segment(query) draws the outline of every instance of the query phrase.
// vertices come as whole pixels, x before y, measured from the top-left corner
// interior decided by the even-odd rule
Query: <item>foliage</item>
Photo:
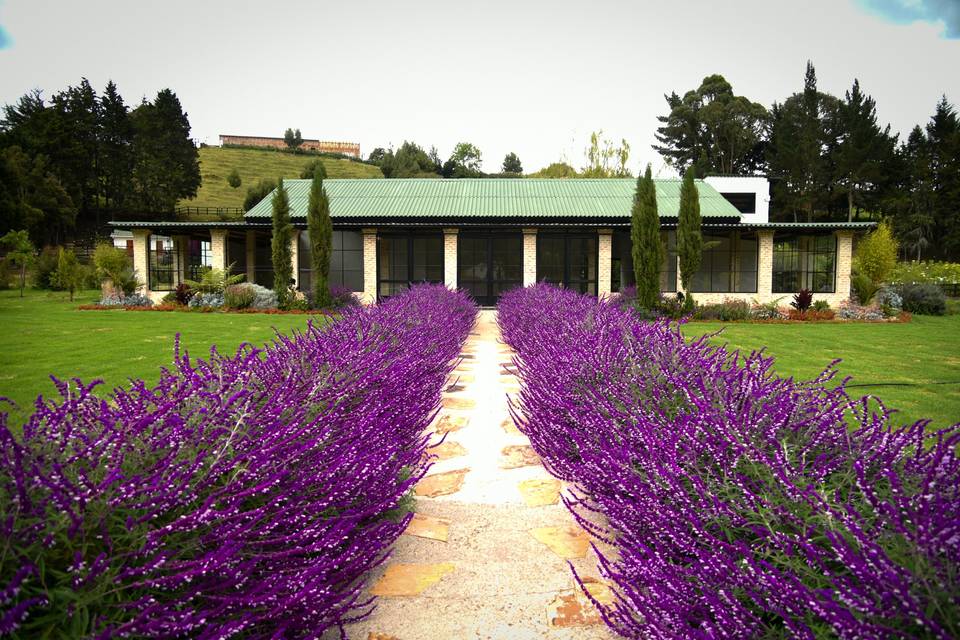
[[[529,175],[532,178],[575,178],[580,176],[574,167],[564,162],[555,162],[542,169]]]
[[[277,308],[277,297],[274,291],[260,285],[248,283],[253,288],[255,295],[254,300],[251,306],[256,309],[273,309]]]
[[[97,306],[104,307],[120,307],[124,308],[139,307],[150,307],[153,305],[152,300],[145,295],[140,293],[134,293],[126,294],[122,291],[116,290],[103,297],[98,301]]]
[[[6,253],[5,259],[19,268],[20,295],[22,298],[26,280],[26,268],[34,262],[36,250],[26,230],[8,231],[0,240],[0,246]]]
[[[853,267],[856,272],[865,275],[875,283],[881,283],[886,282],[897,263],[898,243],[888,222],[883,221],[872,231],[858,241],[853,261]]]
[[[701,220],[698,190],[694,181],[694,172],[693,168],[688,168],[684,176],[680,194],[680,201],[677,228],[677,245],[681,283],[687,298],[690,299],[690,284],[702,261],[703,243],[701,228]]]
[[[51,171],[48,158],[42,155],[30,156],[17,146],[10,146],[0,151],[0,233],[18,229],[26,229],[33,240],[39,243],[59,243],[74,229],[77,212],[72,200],[57,178]]]
[[[785,314],[780,311],[780,302],[785,298],[781,297],[764,303],[754,300],[751,306],[751,318],[759,320],[777,320],[785,318]]]
[[[187,306],[190,308],[211,309],[222,308],[225,304],[225,292],[216,293],[212,292],[196,292],[190,299]]]
[[[238,170],[234,167],[228,175],[226,180],[229,186],[234,189],[238,188],[242,185],[242,180]]]
[[[727,299],[720,303],[699,305],[694,309],[693,318],[699,320],[742,321],[751,319],[751,306],[746,300],[731,299]]]
[[[254,302],[256,298],[256,292],[248,282],[227,286],[223,293],[224,299],[224,306],[231,309],[242,309],[249,308]]]
[[[862,305],[850,301],[841,303],[836,313],[836,318],[847,320],[874,321],[880,321],[885,319],[886,317],[883,311],[875,307]]]
[[[249,211],[272,192],[276,189],[276,182],[271,179],[262,179],[254,186],[249,187],[243,204],[244,211]]]
[[[180,282],[173,293],[176,304],[183,306],[188,305],[191,299],[196,293],[192,287],[187,282]]]
[[[322,180],[328,178],[324,162],[320,159],[315,159],[306,163],[300,174],[300,179],[313,179],[318,178]]]
[[[822,312],[830,310],[830,305],[828,301],[823,299],[815,300],[810,307],[813,311]]]
[[[331,304],[333,308],[338,309],[346,307],[351,307],[360,306],[361,302],[353,292],[348,288],[341,285],[334,285],[330,287]]]
[[[523,169],[522,164],[518,156],[515,153],[511,152],[504,157],[501,170],[504,173],[508,173],[523,174]]]
[[[614,146],[613,142],[608,139],[602,139],[603,131],[599,130],[591,133],[589,146],[585,150],[586,163],[581,172],[581,177],[594,178],[631,177],[631,173],[627,167],[630,151],[630,146],[623,138],[619,147]]]
[[[479,149],[471,143],[465,142],[460,142],[455,147],[450,157],[442,166],[441,171],[441,175],[446,178],[473,178],[482,176],[481,167],[482,159],[482,155]]]
[[[802,314],[812,307],[813,299],[813,293],[808,289],[802,289],[794,295],[790,304],[793,308]]]
[[[329,286],[329,278],[332,253],[332,237],[333,231],[329,208],[329,200],[320,176],[315,176],[311,185],[307,216],[308,230],[311,252],[310,258],[313,275],[313,303],[318,308],[328,308],[332,303]]]
[[[184,283],[195,293],[202,293],[223,294],[227,287],[242,282],[246,278],[245,274],[237,274],[231,275],[234,268],[234,264],[230,264],[227,269],[212,268],[204,269],[198,282],[190,279],[184,279]]]
[[[51,246],[45,246],[39,252],[32,261],[32,282],[35,287],[41,289],[58,289],[57,285],[53,282],[53,275],[57,268],[59,257],[59,247]]]
[[[61,247],[58,253],[58,260],[56,269],[51,278],[51,282],[60,289],[68,291],[70,300],[73,301],[76,290],[80,288],[86,278],[86,269],[79,261],[73,250],[65,250]]]
[[[551,474],[575,488],[565,503],[582,526],[605,542],[596,548],[601,576],[616,589],[616,598],[597,603],[607,624],[624,637],[686,638],[695,636],[780,637],[954,637],[960,632],[957,593],[960,588],[960,536],[956,535],[960,512],[959,425],[927,433],[925,421],[896,427],[891,412],[870,397],[854,398],[830,367],[810,382],[776,376],[773,359],[758,351],[736,353],[702,339],[688,342],[674,323],[637,321],[630,313],[591,297],[542,285],[511,291],[500,299],[498,317],[505,340],[515,351],[524,388],[513,416]]]
[[[656,189],[652,176],[651,168],[648,164],[644,175],[638,179],[632,210],[631,223],[631,247],[636,288],[637,305],[651,310],[660,299],[660,268],[664,258],[664,249],[660,234],[660,224],[657,204]]]
[[[765,107],[733,92],[732,86],[720,74],[705,77],[697,89],[687,91],[682,98],[674,92],[665,97],[670,110],[667,115],[657,117],[661,124],[656,133],[657,145],[652,146],[682,175],[692,166],[696,176],[703,177],[712,173],[746,175],[752,174],[761,169],[763,136],[769,115]]]
[[[930,283],[945,284],[960,283],[960,263],[938,262],[934,261],[920,262],[913,261],[909,262],[900,262],[896,264],[889,274],[888,281],[895,284],[916,283]]]
[[[395,153],[392,149],[385,152],[380,161],[380,167],[383,174],[386,178],[438,177],[443,167],[439,164],[438,158],[429,156],[421,147],[410,141],[405,141]]]
[[[303,139],[299,128],[295,129],[289,128],[284,133],[284,141],[287,147],[291,149],[297,149],[302,145]]]
[[[899,288],[902,304],[902,309],[912,313],[924,315],[944,315],[946,311],[946,298],[942,289],[934,284],[905,284]]]
[[[274,290],[277,296],[279,308],[286,309],[291,300],[292,266],[291,241],[293,228],[290,220],[289,201],[282,177],[272,198],[272,221],[271,254],[274,277]]]
[[[434,417],[447,379],[477,312],[465,294],[434,286],[418,286],[374,309],[353,309],[328,328],[309,325],[299,336],[278,339],[263,351],[244,345],[231,357],[212,350],[207,361],[195,361],[176,350],[173,366],[163,371],[156,387],[137,380],[110,393],[106,401],[93,393],[96,384],[60,383],[58,401],[38,403],[20,439],[14,435],[5,414],[0,415],[0,505],[7,551],[0,558],[5,630],[22,636],[87,637],[320,637],[370,613],[373,604],[364,595],[368,572],[382,562],[413,516],[386,519],[425,474],[431,462],[424,433]]]
[[[861,305],[869,305],[880,287],[878,283],[872,280],[868,276],[858,273],[854,273],[851,278],[851,288],[856,299]]]

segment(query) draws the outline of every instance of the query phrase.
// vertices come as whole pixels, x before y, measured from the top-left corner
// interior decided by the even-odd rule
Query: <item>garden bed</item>
[[[339,314],[341,310],[313,309],[254,309],[250,308],[242,309],[237,309],[218,307],[189,307],[182,305],[161,304],[150,306],[105,306],[96,304],[78,305],[77,310],[88,311],[135,311],[160,312],[209,313],[252,314],[285,315],[320,315],[335,316]]]

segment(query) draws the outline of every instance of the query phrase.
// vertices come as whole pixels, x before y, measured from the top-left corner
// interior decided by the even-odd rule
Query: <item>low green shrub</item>
[[[694,319],[703,320],[738,321],[748,320],[751,316],[751,308],[749,303],[743,300],[727,299],[720,303],[697,306],[693,313]]]
[[[830,310],[830,305],[828,301],[822,299],[814,301],[811,307],[812,310],[818,312],[824,312]]]
[[[902,286],[899,291],[902,301],[903,310],[922,315],[944,315],[946,311],[946,297],[942,289],[934,284],[927,283],[923,284],[907,284]]]
[[[256,298],[256,292],[250,284],[234,284],[226,287],[224,291],[224,306],[231,309],[245,309],[250,307],[254,302]]]
[[[59,256],[59,247],[51,246],[45,246],[36,258],[34,263],[33,274],[33,283],[36,288],[41,289],[55,290],[59,288],[55,282],[53,276],[57,269]]]
[[[857,273],[852,276],[851,283],[851,289],[858,303],[865,306],[870,304],[879,289],[879,285],[866,275]]]

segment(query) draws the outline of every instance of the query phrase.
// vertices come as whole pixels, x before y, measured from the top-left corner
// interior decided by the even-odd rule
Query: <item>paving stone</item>
[[[443,414],[434,425],[433,430],[438,434],[443,434],[458,431],[466,427],[469,421],[469,418],[465,416],[453,416],[449,414]]]
[[[446,519],[415,513],[403,534],[439,541],[447,542],[449,533],[450,521]]]
[[[531,445],[510,445],[502,448],[502,457],[500,463],[500,467],[504,469],[511,469],[540,464],[540,459],[534,450]]]
[[[589,547],[589,538],[587,533],[581,528],[574,526],[563,526],[559,527],[544,527],[532,529],[528,532],[537,540],[545,545],[558,556],[565,559],[584,558]]]
[[[395,563],[388,566],[385,573],[373,586],[370,590],[371,595],[386,597],[416,596],[429,587],[439,582],[444,575],[454,570],[454,563],[414,564]]]
[[[458,380],[455,382],[450,384],[444,388],[444,392],[448,393],[452,393],[464,391],[466,389],[466,385],[462,383],[462,381]]]
[[[400,640],[395,636],[387,634],[374,632],[369,632],[366,640]]]
[[[500,425],[502,430],[509,435],[518,435],[523,436],[522,432],[518,429],[513,419],[508,417],[507,419],[503,420]]]
[[[579,587],[571,590],[560,592],[547,608],[548,621],[551,627],[564,627],[597,625],[604,624],[598,610]],[[613,601],[613,595],[609,587],[595,578],[585,577],[583,581],[591,596],[603,605],[610,605]]]
[[[525,504],[531,507],[554,505],[558,503],[561,486],[560,480],[552,478],[535,478],[520,482],[518,487]]]
[[[456,457],[465,455],[467,451],[460,443],[452,441],[446,441],[438,445],[427,449],[428,454],[437,456],[438,460],[445,460]]]
[[[442,406],[447,409],[458,410],[472,410],[476,405],[476,401],[470,398],[467,398],[455,396],[445,396],[442,401]]]
[[[462,486],[466,475],[470,469],[460,469],[426,476],[416,485],[415,494],[422,497],[436,497],[456,493]]]

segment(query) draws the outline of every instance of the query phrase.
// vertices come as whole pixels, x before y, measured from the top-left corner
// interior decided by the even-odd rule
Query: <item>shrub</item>
[[[177,285],[174,294],[176,304],[183,306],[187,306],[192,298],[195,294],[195,291],[186,282],[182,282]]]
[[[259,180],[257,185],[248,188],[246,196],[243,205],[244,211],[249,211],[273,191],[276,187],[276,182],[269,179]]]
[[[944,292],[939,286],[932,284],[910,284],[900,287],[899,293],[902,299],[902,309],[915,314],[926,315],[944,315],[946,311],[946,298]]]
[[[349,289],[341,285],[332,285],[330,289],[332,304],[333,308],[338,309],[347,307],[360,306],[360,301],[354,293]]]
[[[271,289],[255,284],[248,285],[254,290],[254,299],[251,304],[251,308],[258,309],[277,309],[277,296]]]
[[[73,301],[75,291],[82,286],[87,276],[87,270],[85,266],[80,264],[75,254],[72,250],[66,250],[60,248],[58,254],[58,260],[56,269],[50,278],[51,283],[59,289],[68,291],[70,300]]]
[[[960,263],[953,263],[932,261],[922,262],[911,261],[897,263],[889,276],[889,282],[896,284],[924,283],[947,284],[960,283]]]
[[[224,307],[224,293],[197,292],[193,295],[188,304],[188,308],[197,308],[212,309]]]
[[[256,298],[256,292],[250,284],[235,284],[227,287],[224,292],[223,297],[225,307],[233,309],[244,309],[250,307]]]
[[[135,293],[127,295],[122,295],[119,291],[115,291],[100,299],[96,306],[101,307],[149,307],[153,305],[152,300],[143,294]]]
[[[793,308],[802,313],[806,312],[811,307],[813,300],[813,295],[811,291],[807,289],[803,289],[794,295],[790,304]]]
[[[129,256],[125,252],[109,243],[99,243],[95,249],[93,259],[95,270],[101,282],[108,280],[112,283],[113,287],[124,294],[132,294],[141,286]]]
[[[765,303],[760,303],[754,300],[751,310],[751,317],[758,320],[777,320],[786,318],[785,314],[780,311],[780,302],[784,299],[781,297]]]
[[[301,179],[312,179],[316,176],[318,176],[322,179],[327,179],[327,173],[323,161],[318,158],[309,161],[305,164],[303,169],[300,174]]]
[[[812,310],[818,312],[824,312],[830,310],[830,306],[828,301],[822,299],[814,301],[811,307]]]
[[[893,287],[885,286],[880,288],[875,297],[876,303],[887,316],[894,316],[900,313],[903,309],[903,300],[899,293]]]
[[[539,285],[509,292],[499,299],[498,318],[505,341],[514,349],[524,389],[512,414],[549,471],[573,489],[565,503],[579,523],[605,543],[595,547],[601,576],[614,587],[615,596],[599,603],[603,619],[622,636],[633,638],[827,638],[955,637],[960,614],[960,546],[960,468],[956,451],[960,441],[960,424],[928,433],[926,420],[901,426],[876,399],[853,397],[832,368],[806,382],[777,376],[774,359],[761,352],[731,352],[705,338],[688,340],[674,323],[637,321],[628,311],[569,291]]]
[[[874,307],[867,307],[851,302],[847,302],[841,304],[836,313],[836,317],[840,319],[850,320],[873,321],[885,320],[885,316],[883,311]]]
[[[235,168],[230,171],[227,177],[226,181],[230,187],[235,189],[240,187],[242,183],[242,180],[237,169]]]
[[[347,622],[368,616],[373,604],[364,593],[370,570],[381,564],[413,516],[403,511],[412,490],[431,466],[426,432],[441,401],[441,394],[477,311],[465,294],[434,286],[417,286],[373,309],[353,310],[336,323],[279,339],[263,350],[244,345],[231,357],[212,351],[205,362],[178,352],[155,386],[137,380],[99,398],[94,385],[57,383],[61,398],[39,403],[21,433],[0,413],[0,511],[5,553],[0,554],[0,619],[5,633],[24,638],[223,638],[297,638],[337,636]]]
[[[199,281],[187,279],[183,281],[187,285],[196,293],[209,293],[222,295],[227,287],[241,282],[246,278],[245,274],[241,274],[229,275],[234,267],[233,262],[226,270],[217,268],[209,268],[204,270]]]
[[[697,306],[693,314],[694,319],[707,320],[736,321],[742,321],[750,318],[750,304],[743,300],[731,299],[727,299],[720,303]]]
[[[51,246],[45,246],[39,253],[34,261],[33,270],[33,283],[36,288],[50,290],[60,288],[54,281],[54,274],[57,268],[59,256],[59,247]]]
[[[879,285],[864,274],[854,273],[851,279],[851,287],[856,301],[863,305],[868,305],[873,299],[879,289]]]
[[[853,267],[856,272],[865,276],[877,284],[885,282],[890,275],[897,263],[898,244],[890,226],[887,222],[883,221],[872,231],[858,241],[853,261]]]

